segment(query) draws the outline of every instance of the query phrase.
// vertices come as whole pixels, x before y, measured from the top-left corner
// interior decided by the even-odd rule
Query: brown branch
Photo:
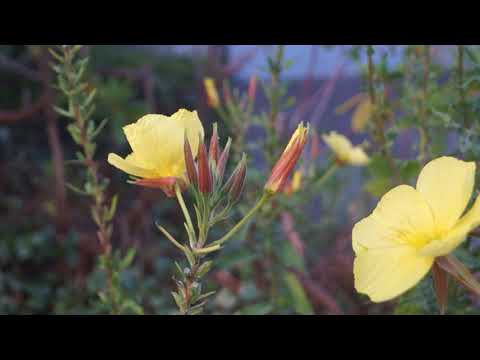
[[[46,91],[38,98],[36,102],[30,105],[24,107],[18,110],[0,110],[0,124],[7,123],[12,123],[30,118],[32,118],[33,115],[42,110],[48,105],[50,105],[49,100],[49,95]]]
[[[299,234],[295,229],[295,226],[293,217],[288,211],[284,211],[281,215],[282,227],[284,233],[287,238],[297,253],[303,258],[305,254],[305,245],[301,238]]]

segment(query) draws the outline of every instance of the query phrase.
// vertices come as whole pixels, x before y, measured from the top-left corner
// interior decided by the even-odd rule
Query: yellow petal
[[[181,124],[186,131],[187,137],[189,141],[194,157],[196,157],[198,150],[200,138],[203,142],[204,134],[204,130],[201,122],[196,111],[191,112],[185,109],[181,109],[174,113],[171,117],[172,121],[175,121]],[[182,143],[181,147],[183,152],[184,136],[184,132],[182,132]]]
[[[348,111],[363,100],[364,98],[365,100],[366,94],[364,93],[358,93],[353,96],[340,105],[334,110],[337,115],[341,115]]]
[[[134,161],[135,157],[131,153],[125,160],[116,154],[110,153],[108,156],[108,163],[121,170],[127,173],[132,175],[141,177],[150,178],[156,177],[156,173],[150,169],[146,169],[140,166]]]
[[[350,153],[349,160],[350,164],[357,166],[362,166],[368,164],[370,159],[369,158],[364,151],[364,150],[358,147],[355,147]]]
[[[366,248],[376,248],[403,245],[408,245],[418,248],[423,246],[431,239],[434,234],[434,222],[432,214],[428,206],[421,196],[413,187],[406,185],[400,185],[387,192],[380,200],[372,214],[355,225],[352,232],[352,241]]]
[[[432,210],[438,232],[445,233],[453,227],[464,211],[469,201],[473,190],[475,175],[475,163],[462,161],[452,157],[440,157],[428,163],[422,170],[418,178],[416,187],[418,192],[420,192],[427,202]]]
[[[354,147],[348,138],[334,131],[327,134],[322,135],[322,138],[328,146],[334,152],[336,157],[341,161],[349,164],[358,166],[365,165],[369,162],[369,159],[361,147]]]
[[[184,109],[180,109],[170,117],[157,114],[150,114],[143,117],[135,123],[128,125],[123,128],[128,141],[136,157],[147,167],[155,169],[157,176],[166,177],[172,176],[177,177],[182,176],[185,169],[184,154],[183,150],[184,144],[184,137],[186,133],[192,148],[192,152],[196,155],[198,150],[199,138],[204,136],[203,128],[196,111],[191,112]]]
[[[478,196],[475,201],[474,205],[472,207],[457,223],[447,234],[440,239],[431,242],[421,249],[419,253],[426,256],[435,256],[435,257],[448,255],[451,252],[467,238],[468,233],[480,225],[480,196]]]
[[[399,245],[395,247],[387,248],[370,249],[362,252],[355,258],[354,265],[354,273],[355,287],[358,292],[368,295],[372,301],[376,302],[387,301],[399,295],[408,290],[418,283],[427,273],[433,264],[434,258],[421,256],[417,255],[416,251],[413,247],[406,245]]]
[[[299,190],[301,186],[301,182],[303,173],[302,172],[301,170],[298,170],[294,172],[291,183],[292,191],[293,192],[295,192]]]

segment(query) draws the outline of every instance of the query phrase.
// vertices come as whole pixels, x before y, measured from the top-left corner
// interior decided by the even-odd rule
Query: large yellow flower
[[[203,141],[204,131],[196,111],[192,112],[182,108],[170,116],[155,114],[147,114],[134,123],[123,127],[124,132],[133,152],[124,159],[113,153],[108,154],[108,163],[129,174],[147,179],[172,178],[184,178],[186,169],[184,157],[184,143],[186,135],[191,146],[193,155],[197,156],[199,142]]]
[[[369,162],[369,158],[361,147],[357,146],[353,146],[349,139],[342,135],[334,131],[327,134],[322,135],[322,138],[325,142],[332,150],[335,154],[336,157],[339,162],[357,166],[365,165]]]
[[[473,192],[475,173],[475,163],[462,161],[452,157],[440,157],[428,163],[420,173],[417,181],[416,188],[406,185],[397,186],[384,195],[373,212],[354,226],[352,234],[353,249],[356,255],[354,267],[355,286],[358,292],[366,294],[375,302],[390,300],[416,285],[427,273],[433,265],[435,258],[447,255],[466,239],[468,233],[480,224],[480,196],[476,200],[472,207],[463,215]]]

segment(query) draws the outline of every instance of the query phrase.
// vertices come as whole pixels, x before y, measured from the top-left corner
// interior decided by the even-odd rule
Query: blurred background
[[[52,105],[60,105],[63,100],[51,86],[56,80],[48,65],[49,57],[46,46],[0,45],[0,314],[97,314],[105,311],[98,302],[97,293],[106,280],[96,266],[99,251],[95,225],[89,215],[88,200],[68,190],[65,183],[75,183],[82,171],[66,162],[75,157],[76,147],[66,130],[67,120],[52,111]],[[206,76],[214,79],[222,99],[225,95],[222,85],[225,81],[240,93],[246,92],[253,75],[266,84],[271,80],[267,60],[275,55],[276,46],[232,45],[146,45],[125,46],[96,45],[83,47],[82,52],[90,58],[88,76],[97,93],[94,119],[99,122],[105,118],[109,120],[98,139],[97,159],[101,173],[111,180],[109,192],[119,194],[118,210],[114,221],[113,248],[125,252],[130,246],[138,250],[133,264],[120,275],[125,290],[144,308],[146,314],[173,314],[176,308],[171,296],[173,259],[182,259],[176,250],[159,232],[153,224],[158,220],[181,238],[183,221],[176,202],[155,190],[136,187],[126,183],[127,176],[108,165],[106,159],[109,152],[125,155],[130,151],[121,128],[148,113],[172,114],[179,108],[196,109],[209,136],[213,122],[219,122],[222,146],[229,134],[220,117],[209,105],[203,81]],[[326,184],[321,193],[285,195],[285,209],[265,233],[259,230],[253,241],[246,232],[230,242],[216,258],[215,267],[208,277],[207,288],[217,291],[207,308],[207,314],[270,314],[391,313],[395,307],[391,303],[374,305],[354,292],[352,271],[351,228],[354,222],[369,212],[376,198],[363,191],[364,168],[345,168]],[[359,145],[368,135],[352,128],[352,106],[343,111],[339,108],[358,94],[365,94],[365,54],[359,46],[285,45],[284,50],[285,65],[280,78],[288,92],[282,97],[293,105],[279,113],[279,152],[299,121],[309,121],[317,139],[308,148],[313,160],[321,166],[327,161],[328,151],[319,137],[324,131],[337,130]],[[269,174],[269,165],[262,156],[265,134],[253,119],[247,130],[243,151],[249,153],[249,178],[239,213],[248,208]],[[402,46],[376,46],[375,62],[387,61],[389,69],[401,65],[406,49]],[[397,156],[407,159],[412,157],[411,148],[418,138],[415,131],[406,131],[394,142]],[[449,67],[453,60],[451,46],[434,46],[433,61],[439,66]],[[254,103],[254,113],[269,112],[268,100],[259,84]]]

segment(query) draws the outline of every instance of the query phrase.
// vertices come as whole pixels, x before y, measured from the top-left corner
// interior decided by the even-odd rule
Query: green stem
[[[336,171],[339,167],[338,163],[334,161],[332,161],[327,169],[322,175],[321,177],[316,180],[315,180],[313,185],[317,188],[323,185]]]
[[[374,78],[373,80],[374,74],[373,55],[374,51],[372,45],[368,45],[367,48],[368,70],[368,89],[370,100],[373,106],[376,102],[376,97],[374,85]]]
[[[420,114],[421,124],[419,128],[420,137],[419,150],[419,160],[424,164],[426,157],[426,148],[428,144],[428,135],[426,123],[427,119],[427,112],[428,90],[428,82],[430,74],[430,46],[425,44],[424,49],[424,73],[422,89],[423,91],[423,99],[421,107]]]
[[[195,236],[195,233],[192,221],[189,213],[184,201],[181,190],[178,184],[175,185],[175,190],[176,196],[182,210],[188,226],[193,236]],[[193,242],[197,241],[193,238]]]
[[[460,100],[460,104],[463,117],[464,126],[469,126],[467,117],[466,106],[465,93],[463,85],[464,81],[464,46],[462,45],[458,45],[458,84]]]
[[[274,195],[265,191],[262,196],[258,201],[242,219],[226,234],[220,239],[212,243],[220,245],[227,241],[231,237],[247,222],[252,218],[259,209]]]

